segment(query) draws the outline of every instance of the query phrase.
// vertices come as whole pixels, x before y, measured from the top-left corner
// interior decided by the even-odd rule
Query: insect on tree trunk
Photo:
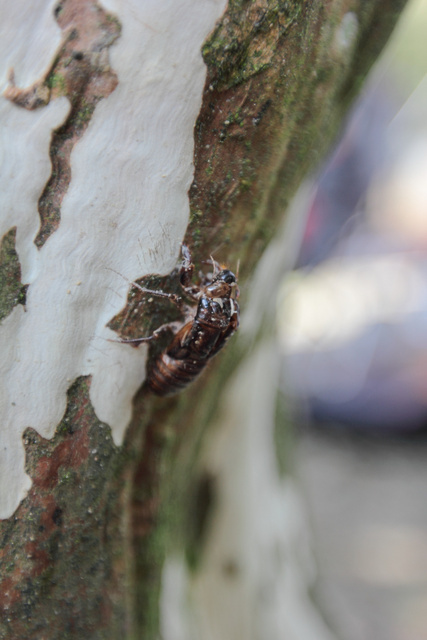
[[[160,624],[164,639],[259,637],[272,625],[284,629],[289,622],[271,604],[254,607],[257,592],[274,583],[273,551],[287,526],[291,490],[277,470],[273,441],[277,401],[275,376],[278,355],[267,323],[280,270],[263,272],[260,286],[252,277],[261,255],[278,232],[287,204],[301,179],[326,148],[369,67],[382,48],[403,5],[403,0],[377,0],[352,6],[340,0],[295,2],[202,0],[143,2],[136,0],[70,0],[9,3],[3,0],[2,25],[1,170],[0,327],[1,352],[0,547],[0,637],[10,639],[49,638],[157,638]],[[157,397],[143,381],[160,382],[159,363],[166,364],[166,377],[179,368],[177,362],[193,362],[200,376],[172,397]],[[183,295],[178,268],[182,243],[190,249],[196,272],[184,282],[193,316],[166,298],[140,289]],[[236,335],[238,312],[236,296],[214,287],[233,284],[224,274],[235,273],[238,260],[242,325]],[[165,323],[173,330],[136,348],[122,342],[149,336]],[[170,377],[159,390],[173,390]],[[271,513],[281,513],[279,530]],[[179,373],[186,383],[197,376]],[[219,272],[208,279],[216,260]],[[223,323],[219,333],[212,328],[217,320]]]

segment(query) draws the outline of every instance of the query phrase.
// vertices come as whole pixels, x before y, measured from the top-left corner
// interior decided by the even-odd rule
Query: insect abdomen
[[[190,359],[175,359],[165,353],[163,353],[154,364],[150,372],[149,379],[149,385],[152,391],[161,396],[172,394],[187,386],[203,369],[207,363],[207,359],[196,360]]]

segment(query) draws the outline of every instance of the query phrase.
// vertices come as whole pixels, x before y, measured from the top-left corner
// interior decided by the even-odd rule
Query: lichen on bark
[[[19,304],[25,306],[28,285],[21,283],[21,268],[18,255],[15,248],[16,238],[16,227],[12,227],[3,237],[0,246],[0,321],[10,314],[15,306]]]
[[[292,25],[297,19],[302,7],[302,2],[290,2],[286,0],[272,2],[265,0],[247,3],[240,0],[231,0],[226,13],[204,45],[202,52],[205,62],[210,69],[215,69],[211,83],[214,88],[230,88],[236,85],[247,81],[254,75],[270,66],[274,61],[274,55],[278,46]]]
[[[115,602],[114,591],[121,588],[119,580],[124,579],[123,541],[116,509],[118,488],[113,484],[114,470],[122,455],[112,441],[110,429],[96,418],[89,400],[90,379],[81,377],[69,388],[67,409],[54,437],[47,441],[31,429],[27,429],[23,437],[27,457],[26,470],[33,480],[32,488],[11,519],[0,521],[1,554],[0,559],[0,638],[96,638],[117,637],[125,630],[124,609]]]
[[[279,2],[257,0],[253,2],[231,1],[225,14],[202,50],[208,69],[202,105],[195,132],[195,177],[190,192],[191,219],[186,241],[195,248],[195,259],[203,260],[207,250],[232,265],[241,259],[243,276],[251,269],[274,234],[280,219],[302,176],[317,163],[338,130],[343,117],[370,66],[389,35],[398,12],[405,4],[404,0],[398,0],[354,6],[346,2]]]

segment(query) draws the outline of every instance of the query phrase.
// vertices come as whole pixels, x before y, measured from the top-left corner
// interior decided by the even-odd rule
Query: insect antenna
[[[213,278],[218,273],[220,269],[219,265],[214,259],[211,254],[210,258],[213,268]]]
[[[180,307],[182,306],[182,298],[176,294],[164,292],[165,291],[150,289],[143,287],[136,282],[130,280],[123,275],[119,272],[111,268],[107,267],[105,268],[115,273],[124,279],[129,284],[133,286],[143,293],[153,295],[159,297],[168,299],[175,304]]]
[[[213,269],[212,277],[215,277],[220,270],[221,272],[221,267],[219,263],[214,259],[212,255],[211,254],[210,259],[211,260],[206,260],[202,261],[202,264],[211,264]]]

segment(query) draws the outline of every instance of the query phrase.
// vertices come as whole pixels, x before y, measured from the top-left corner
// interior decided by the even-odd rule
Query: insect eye
[[[230,271],[224,271],[221,279],[226,283],[229,284],[235,283],[236,281],[235,275]]]

